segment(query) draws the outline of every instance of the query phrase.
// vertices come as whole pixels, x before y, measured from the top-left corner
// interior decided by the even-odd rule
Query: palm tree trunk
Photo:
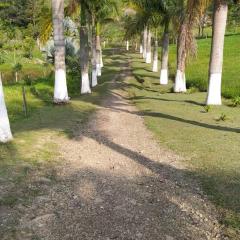
[[[52,0],[52,6],[53,24],[54,36],[55,58],[55,76],[54,97],[54,102],[57,103],[61,103],[68,102],[69,100],[67,88],[66,76],[65,55],[65,49],[64,28],[63,24],[64,16],[64,0]]]
[[[209,84],[208,89],[207,102],[205,102],[209,105],[220,105],[222,104],[221,97],[221,91],[222,73],[223,59],[224,43],[224,39],[227,20],[228,9],[228,5],[226,1],[224,0],[218,1],[220,0],[215,0],[213,22],[213,32],[212,45],[210,62],[209,77]]]
[[[143,54],[143,46],[144,45],[140,44],[139,51],[140,54]]]
[[[100,37],[98,34],[96,37],[96,54],[97,54],[96,58],[97,62],[96,66],[97,70],[97,76],[101,76],[101,48]]]
[[[130,41],[126,40],[126,50],[129,51],[129,42]]]
[[[143,39],[143,58],[146,59],[147,47],[147,42],[148,32],[147,27],[144,28]]]
[[[100,53],[100,60],[101,68],[105,67],[104,66],[103,57],[101,44],[100,46],[100,50],[101,48]]]
[[[168,28],[168,24],[167,22],[165,28],[164,33],[162,46],[161,67],[160,80],[160,84],[164,85],[168,84],[168,66],[169,48],[169,35]]]
[[[89,53],[88,34],[88,30],[86,18],[86,11],[85,6],[83,3],[81,6],[81,18],[80,37],[80,56],[81,76],[81,92],[82,94],[91,93],[89,77]]]
[[[16,70],[15,75],[15,82],[18,82],[18,72]]]
[[[95,20],[93,16],[92,25],[92,87],[94,87],[98,84],[97,79],[97,59],[96,42],[96,31]]]
[[[4,143],[9,141],[13,139],[11,131],[10,126],[8,115],[5,103],[3,89],[1,78],[1,73],[0,76],[0,142]]]
[[[151,63],[152,59],[151,52],[151,43],[152,35],[150,29],[148,29],[147,37],[147,41],[146,54],[146,63]]]
[[[186,92],[186,79],[185,74],[186,56],[187,58],[186,49],[186,40],[187,28],[187,24],[185,23],[184,22],[181,26],[179,35],[178,39],[177,48],[177,71],[175,79],[174,92]]]
[[[96,58],[97,58],[96,60],[97,76],[101,76],[101,47],[100,32],[100,24],[101,23],[97,22],[96,27],[96,55],[97,53]]]
[[[156,33],[155,40],[154,50],[153,61],[153,66],[152,71],[154,72],[158,72],[158,46],[157,35]]]

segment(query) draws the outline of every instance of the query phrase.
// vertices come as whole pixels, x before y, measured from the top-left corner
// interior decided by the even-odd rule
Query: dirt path
[[[152,240],[162,239],[166,240],[181,239],[192,239],[196,240],[207,239],[223,239],[220,234],[221,230],[217,222],[217,215],[213,207],[203,196],[195,183],[184,177],[185,168],[180,165],[180,158],[170,151],[163,148],[154,140],[153,136],[145,127],[141,116],[135,114],[137,110],[122,97],[123,92],[117,90],[126,74],[122,74],[115,84],[115,88],[86,127],[78,131],[73,139],[62,139],[59,144],[61,149],[64,166],[59,166],[57,179],[54,183],[43,181],[45,195],[37,198],[21,219],[21,231],[25,233],[25,240],[29,233],[29,239],[60,240],[86,240],[90,239],[97,240],[105,240],[116,239],[133,240],[137,239]]]

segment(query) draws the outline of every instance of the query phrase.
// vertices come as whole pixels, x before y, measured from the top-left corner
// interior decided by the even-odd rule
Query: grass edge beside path
[[[133,76],[127,82],[127,86],[126,90],[129,98],[137,107],[144,117],[145,124],[154,134],[159,142],[186,158],[186,163],[189,170],[189,174],[199,180],[208,199],[214,203],[218,208],[222,216],[222,222],[226,227],[226,235],[233,239],[239,239],[240,229],[240,155],[239,147],[240,137],[239,133],[240,111],[239,107],[235,108],[225,105],[218,107],[211,107],[208,113],[204,107],[206,92],[197,92],[185,94],[177,94],[171,93],[172,83],[171,81],[168,86],[159,86],[159,73],[151,73],[151,65],[144,63],[139,54],[130,54],[132,60],[131,64]]]

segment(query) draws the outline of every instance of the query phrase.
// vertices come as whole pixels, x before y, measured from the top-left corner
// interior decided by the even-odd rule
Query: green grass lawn
[[[235,35],[231,36],[226,36],[225,39],[224,66],[223,64],[223,77],[222,92],[223,96],[229,98],[233,98],[240,95],[240,76],[239,72],[240,60],[240,50],[239,45],[240,39],[240,35]],[[211,39],[204,39],[202,40],[198,40],[198,49],[197,58],[189,60],[186,71],[187,84],[190,88],[190,86],[194,86],[198,88],[202,91],[206,91],[208,83],[208,72],[209,60],[211,44]],[[171,44],[170,51],[170,56],[169,60],[171,77],[175,75],[176,67],[176,46]]]
[[[129,97],[143,113],[147,127],[155,133],[156,137],[160,142],[179,154],[185,157],[188,168],[188,173],[200,180],[204,190],[208,197],[219,209],[223,217],[222,220],[227,227],[226,233],[233,239],[239,239],[240,229],[240,131],[240,107],[233,108],[226,105],[218,107],[211,107],[208,113],[204,108],[206,93],[200,92],[189,94],[177,94],[171,93],[172,82],[167,86],[159,86],[159,73],[151,73],[151,66],[144,63],[139,54],[131,54],[133,73],[135,77],[131,78],[128,83],[128,91]],[[229,84],[238,84],[237,66],[231,63],[240,61],[240,53],[237,59],[237,53],[239,48],[236,48],[236,43],[240,36],[235,36],[226,40],[230,50],[227,54],[232,62],[225,64],[224,83],[226,87],[227,81],[226,76],[235,76],[235,80],[233,79],[229,80]],[[193,83],[201,80],[207,60],[200,60],[200,57],[198,61],[188,66],[187,76]],[[204,46],[209,47],[209,40],[204,41],[200,41],[200,46],[199,55],[207,55],[207,51],[201,50]],[[226,121],[220,120],[221,116],[226,116]],[[225,105],[229,103],[229,100],[224,100]],[[234,53],[234,47],[237,49]]]

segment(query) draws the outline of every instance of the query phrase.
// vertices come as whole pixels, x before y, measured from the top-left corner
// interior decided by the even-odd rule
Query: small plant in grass
[[[30,75],[27,75],[24,80],[24,81],[27,86],[31,86],[32,84],[32,79],[28,76]]]
[[[211,107],[210,105],[205,105],[204,108],[205,112],[208,113],[210,111]]]
[[[13,69],[12,67],[14,74],[15,72],[15,79],[17,83],[18,81],[18,74],[22,69],[22,65],[20,63],[16,63],[13,67]]]
[[[222,121],[226,121],[228,119],[226,114],[222,113],[221,113],[220,117],[215,120],[219,122]]]
[[[200,91],[199,90],[199,89],[195,87],[189,87],[191,88],[187,89],[187,94],[192,94]]]
[[[240,106],[240,96],[238,96],[232,99],[232,105],[235,107]]]

